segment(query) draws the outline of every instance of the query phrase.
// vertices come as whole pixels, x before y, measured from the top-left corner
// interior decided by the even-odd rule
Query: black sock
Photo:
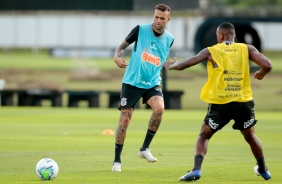
[[[141,148],[140,147],[140,151],[143,151],[147,149],[145,148],[149,148],[149,146],[156,132],[152,131],[148,129],[146,135],[144,142]]]
[[[260,157],[262,158],[257,159],[258,169],[259,173],[265,173],[267,170],[265,163],[264,157]]]
[[[121,159],[120,156],[121,158],[121,153],[123,148],[123,144],[115,144],[115,155],[114,162],[118,162],[121,163]]]
[[[202,169],[201,168],[202,163],[204,158],[202,155],[195,155],[194,160],[194,166],[193,171],[198,170]]]

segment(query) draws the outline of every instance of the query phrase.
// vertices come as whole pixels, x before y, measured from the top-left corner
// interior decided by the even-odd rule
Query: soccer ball
[[[58,169],[58,165],[53,159],[47,158],[42,158],[37,164],[35,170],[38,177],[42,180],[51,180],[55,178],[58,174],[59,168]]]

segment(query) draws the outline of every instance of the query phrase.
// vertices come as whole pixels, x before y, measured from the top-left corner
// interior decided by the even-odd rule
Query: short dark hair
[[[155,6],[155,9],[157,9],[164,12],[166,11],[170,11],[170,7],[168,5],[164,4],[159,4]]]
[[[219,25],[219,29],[231,29],[235,30],[235,28],[233,24],[229,22],[225,22]]]

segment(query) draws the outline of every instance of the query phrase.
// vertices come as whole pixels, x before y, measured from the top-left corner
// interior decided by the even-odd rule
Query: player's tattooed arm
[[[121,58],[122,55],[124,51],[129,45],[129,43],[128,43],[124,40],[120,46],[116,48],[115,52],[114,61],[119,68],[126,68],[128,64],[127,64],[123,58]]]
[[[128,43],[124,40],[120,46],[118,47],[117,48],[115,52],[115,59],[117,57],[121,57],[124,51],[129,45],[129,43]]]

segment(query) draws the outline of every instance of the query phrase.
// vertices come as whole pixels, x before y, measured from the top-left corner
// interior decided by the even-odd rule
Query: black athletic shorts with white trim
[[[209,126],[211,128],[212,132],[215,132],[221,129],[232,120],[234,120],[233,129],[238,130],[244,130],[248,129],[252,127],[256,124],[257,120],[255,118],[254,102],[252,99],[251,101],[245,102],[232,102],[225,104],[209,104],[208,107],[208,111],[206,116],[204,120],[205,124]]]
[[[136,87],[128,84],[123,83],[120,95],[120,104],[118,108],[119,110],[129,108],[133,108],[134,110],[134,107],[141,97],[142,97],[143,101],[141,102],[144,104],[153,96],[162,96],[163,98],[163,94],[160,85],[157,85],[149,89],[145,89]]]

